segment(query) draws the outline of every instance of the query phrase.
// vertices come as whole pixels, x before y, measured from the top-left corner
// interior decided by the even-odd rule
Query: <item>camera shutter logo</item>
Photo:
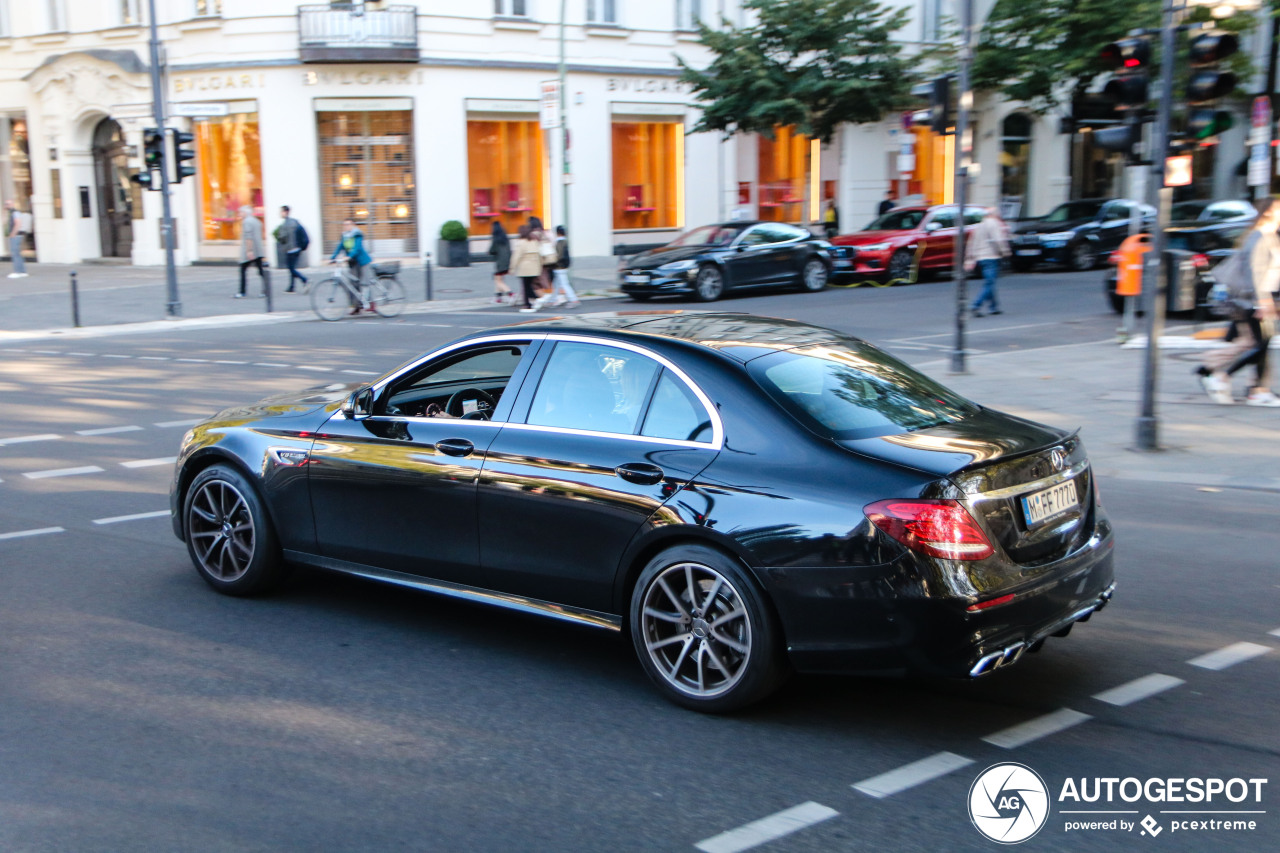
[[[990,840],[1004,844],[1016,844],[1033,837],[1048,820],[1050,804],[1048,790],[1042,778],[1032,768],[1016,763],[1000,763],[992,766],[978,776],[971,787],[968,802],[969,814],[974,827]]]

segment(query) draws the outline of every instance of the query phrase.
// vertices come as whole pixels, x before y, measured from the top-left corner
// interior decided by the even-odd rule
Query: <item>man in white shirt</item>
[[[989,301],[991,314],[1001,314],[996,291],[996,284],[1002,260],[1010,254],[1007,228],[996,209],[988,207],[984,217],[974,230],[970,239],[970,251],[966,261],[966,267],[971,270],[974,265],[978,266],[984,278],[983,288],[971,309],[973,317],[983,317],[982,306]]]
[[[31,233],[33,225],[32,214],[20,210],[12,199],[5,202],[5,233],[7,237],[12,260],[13,270],[8,276],[10,279],[27,277],[22,251],[27,235]]]

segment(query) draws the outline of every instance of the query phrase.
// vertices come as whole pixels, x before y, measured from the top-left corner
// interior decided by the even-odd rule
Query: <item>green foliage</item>
[[[462,222],[455,220],[451,220],[444,222],[440,229],[440,239],[450,242],[464,241],[468,239],[468,232],[466,227]]]
[[[908,9],[890,9],[873,0],[746,0],[744,7],[758,15],[758,23],[737,29],[724,20],[719,30],[700,25],[700,42],[715,55],[707,70],[694,70],[681,59],[682,80],[692,85],[704,113],[693,131],[756,132],[772,137],[775,126],[794,125],[803,134],[829,142],[839,124],[873,122],[903,103],[913,81],[912,65],[901,56],[902,46],[891,38],[909,19]]]

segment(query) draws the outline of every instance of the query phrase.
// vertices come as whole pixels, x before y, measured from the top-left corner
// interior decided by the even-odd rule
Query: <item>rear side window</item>
[[[815,432],[837,439],[855,439],[903,433],[959,421],[977,412],[977,406],[886,353],[854,340],[794,349],[755,359],[747,367],[752,376],[778,404]]]
[[[611,433],[634,434],[653,379],[660,367],[653,359],[631,351],[602,345],[573,342],[559,342],[544,371],[527,418],[529,424]]]
[[[710,441],[712,433],[711,424],[705,408],[685,384],[675,379],[670,372],[664,369],[653,396],[641,430],[641,435],[650,437],[686,441]]]

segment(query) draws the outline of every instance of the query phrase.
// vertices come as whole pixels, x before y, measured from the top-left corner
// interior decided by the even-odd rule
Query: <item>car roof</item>
[[[781,350],[838,340],[849,341],[851,337],[829,329],[797,321],[749,314],[674,310],[670,311],[625,311],[568,316],[551,317],[478,332],[476,336],[492,335],[496,332],[536,332],[574,333],[636,342],[657,339],[718,353],[743,363],[757,357]]]

